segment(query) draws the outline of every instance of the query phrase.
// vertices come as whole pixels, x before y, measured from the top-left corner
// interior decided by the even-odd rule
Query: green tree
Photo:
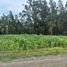
[[[47,27],[47,22],[45,20],[48,14],[48,8],[46,0],[35,0],[37,1],[33,0],[28,0],[28,5],[25,5],[25,10],[22,11],[23,14],[22,14],[24,21],[25,22],[27,26],[25,27],[30,26],[28,25],[33,25],[32,30],[34,27],[33,33],[40,34],[47,34],[47,29],[46,31]],[[29,28],[30,27],[28,27],[28,28]]]
[[[50,0],[49,5],[50,9],[48,17],[48,22],[49,30],[49,34],[54,35],[52,34],[57,34],[58,30],[58,28],[57,23],[58,25],[57,20],[57,9],[56,2],[52,0]]]

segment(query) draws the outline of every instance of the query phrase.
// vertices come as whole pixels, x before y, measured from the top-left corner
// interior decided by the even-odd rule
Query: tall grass
[[[0,35],[0,51],[6,51],[13,50],[11,51],[22,50],[31,50],[43,48],[47,48],[60,47],[64,47],[62,48],[67,47],[67,37],[65,36],[51,36],[37,35]]]

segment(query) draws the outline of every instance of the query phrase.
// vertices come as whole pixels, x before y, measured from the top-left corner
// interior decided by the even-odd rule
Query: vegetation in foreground
[[[16,59],[26,58],[37,57],[42,56],[55,55],[60,55],[67,54],[67,48],[64,48],[57,47],[53,48],[47,48],[39,49],[31,50],[17,51],[4,51],[0,52],[0,61],[10,61]]]
[[[0,51],[10,51],[8,50],[12,51],[23,50],[31,50],[43,48],[48,48],[59,47],[63,47],[64,48],[65,47],[66,49],[67,45],[67,37],[65,36],[49,36],[39,35],[35,35],[31,34],[33,35],[1,35],[0,38]]]
[[[8,59],[12,58],[10,59],[14,58],[12,59],[17,58],[18,58],[21,57],[19,58],[26,57],[38,56],[51,55],[55,55],[60,54],[67,53],[67,37],[65,36],[49,36],[39,35],[35,35],[31,34],[33,35],[1,35],[0,38],[0,60],[5,60],[7,58]]]

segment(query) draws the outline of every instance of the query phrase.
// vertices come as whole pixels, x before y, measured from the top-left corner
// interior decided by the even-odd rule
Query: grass
[[[66,54],[67,52],[67,36],[51,36],[37,35],[0,35],[0,60],[10,60],[18,58],[23,58],[27,57],[40,56],[53,55],[62,54]]]
[[[30,57],[36,57],[41,56],[54,55],[63,54],[67,54],[67,48],[64,48],[57,47],[53,48],[46,48],[40,49],[30,50],[16,51],[4,51],[0,52],[0,60],[3,61],[16,59]]]

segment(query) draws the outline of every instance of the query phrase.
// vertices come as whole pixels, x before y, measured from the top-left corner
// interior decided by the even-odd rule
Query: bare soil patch
[[[59,55],[57,56],[48,56],[44,57],[46,56],[40,57],[36,57],[23,59],[19,59],[7,62],[0,62],[0,67],[67,67],[67,55]]]

